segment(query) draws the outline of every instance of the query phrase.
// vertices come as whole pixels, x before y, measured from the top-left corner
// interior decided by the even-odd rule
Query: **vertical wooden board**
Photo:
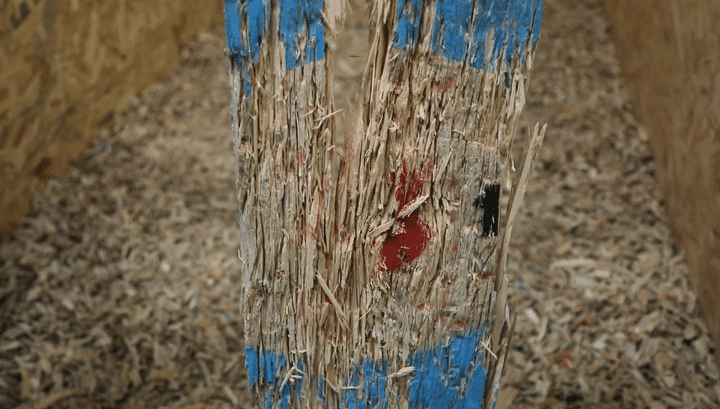
[[[720,3],[697,0],[654,0],[640,3],[615,0],[606,0],[606,5],[613,22],[612,28],[625,78],[639,118],[650,139],[656,158],[657,175],[667,204],[667,215],[672,228],[684,249],[692,281],[704,315],[716,344],[720,349],[720,308],[717,303],[717,295],[720,290],[720,24]]]
[[[181,46],[200,30],[208,30],[221,23],[221,11],[219,3],[213,6],[187,1],[136,2],[124,0],[114,0],[99,2],[58,2],[43,0],[9,0],[0,3],[0,182],[4,185],[0,197],[0,240],[5,237],[24,214],[33,195],[51,177],[64,169],[72,158],[81,154],[92,142],[95,130],[107,123],[126,106],[132,96],[170,73],[177,61]]]
[[[338,2],[315,0],[225,0],[232,89],[232,129],[238,165],[243,300],[248,378],[260,408],[485,407],[494,401],[508,336],[505,301],[504,251],[512,221],[508,214],[500,215],[499,200],[507,162],[507,153],[524,100],[525,76],[531,66],[533,48],[540,32],[541,0],[508,0],[492,3],[469,1],[374,1],[372,17],[372,43],[364,87],[364,102],[342,147],[333,144],[332,39],[340,12],[332,8]],[[510,203],[520,202],[522,188],[514,183]],[[537,143],[543,134],[536,132],[533,139]]]

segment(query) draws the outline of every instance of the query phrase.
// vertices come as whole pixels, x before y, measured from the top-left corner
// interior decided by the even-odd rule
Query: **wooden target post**
[[[511,178],[508,155],[524,99],[526,77],[532,65],[532,54],[539,32],[543,0],[374,0],[371,6],[371,48],[363,86],[364,102],[351,119],[343,144],[337,144],[333,131],[332,60],[334,38],[343,17],[343,0],[225,0],[225,7],[232,90],[232,131],[237,162],[243,296],[240,302],[245,321],[247,378],[260,408],[482,408],[494,405],[511,329],[506,299],[505,259],[513,221],[545,130],[536,128],[530,137],[522,166]],[[499,210],[500,195],[509,192],[508,209]]]

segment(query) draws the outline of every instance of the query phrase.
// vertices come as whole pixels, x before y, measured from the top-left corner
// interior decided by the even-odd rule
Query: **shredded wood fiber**
[[[97,147],[34,199],[33,209],[13,239],[0,245],[0,408],[252,408],[244,374],[242,322],[238,306],[240,295],[235,174],[227,128],[229,99],[223,33],[205,34],[186,52],[182,65],[168,81],[144,93],[113,128],[101,133]],[[689,288],[682,254],[673,246],[653,174],[654,164],[644,134],[632,115],[599,1],[546,0],[543,28],[519,135],[537,121],[549,121],[548,132],[515,224],[508,259],[510,305],[518,313],[511,350],[506,361],[498,407],[709,408],[720,406],[717,370],[710,341]],[[336,99],[349,97],[356,71],[338,66]],[[346,31],[350,39],[366,38],[365,18],[352,16]]]
[[[512,225],[545,129],[535,128],[522,169],[513,179],[506,173],[508,154],[525,100],[526,77],[532,66],[532,48],[506,62],[503,55],[489,51],[482,68],[476,68],[468,55],[456,62],[433,52],[431,24],[424,24],[416,46],[402,50],[391,44],[402,2],[380,0],[371,2],[370,47],[363,89],[363,105],[352,107],[344,142],[339,145],[333,129],[335,111],[332,96],[333,53],[326,46],[324,59],[289,69],[287,47],[277,27],[282,18],[272,17],[257,56],[232,59],[232,121],[238,169],[243,296],[242,300],[251,386],[258,401],[280,402],[291,392],[290,408],[349,408],[347,389],[357,388],[362,401],[377,387],[389,407],[411,407],[411,387],[432,364],[417,364],[413,357],[470,333],[478,333],[489,353],[473,343],[479,357],[469,368],[483,374],[484,406],[495,401],[508,341],[506,257]],[[508,211],[501,214],[500,228],[484,228],[479,221],[488,217],[480,199],[506,183],[510,192]],[[330,10],[326,8],[328,37],[335,31],[332,24],[342,11]],[[503,50],[488,33],[484,50]],[[271,16],[280,15],[280,3],[272,3]],[[394,376],[405,369],[416,371],[416,376]],[[382,367],[383,377],[364,368]],[[517,42],[533,44],[528,33]]]

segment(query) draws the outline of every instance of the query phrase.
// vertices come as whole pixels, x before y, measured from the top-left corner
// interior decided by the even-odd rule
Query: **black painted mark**
[[[499,203],[500,189],[500,184],[490,184],[485,187],[482,195],[476,198],[473,203],[475,207],[483,210],[482,221],[482,235],[486,237],[492,235],[497,236],[498,232]]]

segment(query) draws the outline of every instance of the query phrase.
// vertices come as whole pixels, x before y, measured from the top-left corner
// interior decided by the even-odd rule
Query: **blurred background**
[[[252,408],[246,389],[239,277],[235,171],[229,128],[229,86],[221,2],[159,1],[154,2],[7,0],[0,5],[0,407],[17,408],[213,408]],[[514,233],[509,258],[511,307],[517,315],[512,351],[508,355],[498,407],[720,408],[715,345],[720,329],[720,312],[715,304],[720,292],[720,34],[720,4],[702,1],[545,0],[542,34],[535,55],[517,147],[537,121],[549,127]],[[353,0],[336,54],[335,101],[345,115],[357,104],[368,46],[368,10],[365,1]]]

